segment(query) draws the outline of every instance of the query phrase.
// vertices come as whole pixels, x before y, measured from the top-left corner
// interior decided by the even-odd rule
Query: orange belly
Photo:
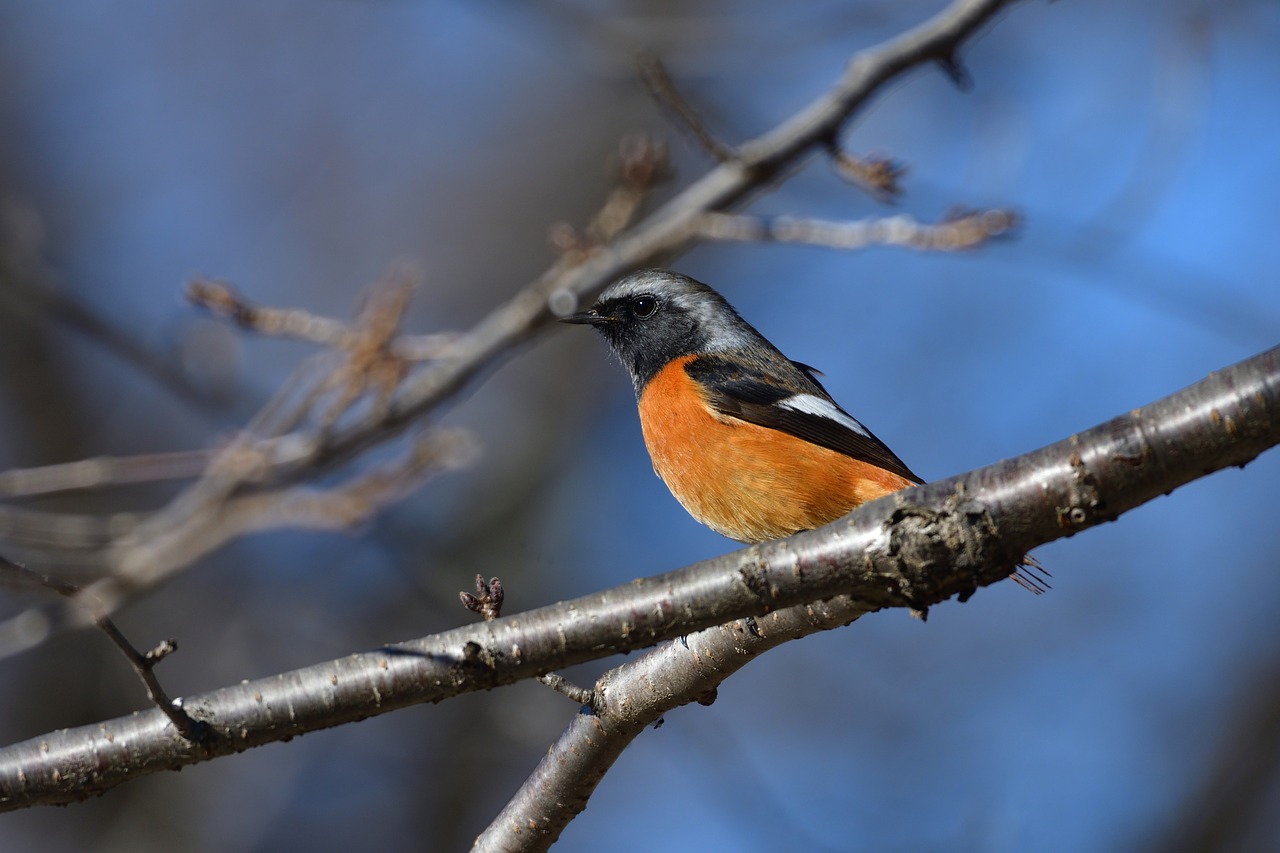
[[[644,438],[656,471],[680,503],[697,520],[728,537],[747,543],[776,539],[833,521],[863,503],[914,484],[901,476],[785,433],[715,413],[702,402],[697,384],[683,370],[692,356],[672,362],[647,383],[638,403]]]

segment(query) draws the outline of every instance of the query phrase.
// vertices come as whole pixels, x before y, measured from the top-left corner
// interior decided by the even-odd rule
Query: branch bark
[[[741,619],[846,595],[861,611],[903,606],[922,611],[955,595],[963,601],[979,587],[1007,578],[1019,558],[1035,546],[1088,529],[1215,470],[1245,464],[1280,441],[1280,346],[1228,368],[1166,398],[1032,453],[874,501],[831,525],[574,600],[192,697],[183,702],[188,714],[212,728],[212,739],[198,744],[185,741],[158,710],[41,736],[0,750],[0,810],[76,801],[141,775],[182,766],[422,702],[436,702],[464,692],[486,689]]]
[[[474,842],[475,853],[547,850],[565,828],[586,806],[590,796],[625,748],[649,726],[658,724],[665,713],[688,703],[712,704],[719,684],[763,653],[787,641],[847,625],[869,611],[851,596],[839,596],[830,600],[789,607],[757,618],[749,617],[670,641],[636,659],[604,674],[596,684],[592,713],[576,714],[545,756],[492,823]]]

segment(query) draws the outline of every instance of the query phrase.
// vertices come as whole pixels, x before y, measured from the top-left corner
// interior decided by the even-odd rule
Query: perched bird
[[[599,331],[628,370],[636,392],[642,431],[655,471],[693,518],[730,538],[751,543],[775,539],[826,524],[867,501],[922,482],[885,444],[833,401],[809,366],[790,360],[744,320],[713,288],[675,272],[654,269],[634,273],[609,286],[590,310],[565,317],[564,322],[591,325]]]
[[[609,286],[589,310],[562,318],[563,322],[590,325],[600,332],[630,374],[637,398],[642,432],[656,472],[692,517],[731,539],[751,543],[777,539],[833,521],[865,502],[922,482],[886,445],[836,403],[817,380],[814,369],[790,360],[750,325],[711,287],[678,273],[653,268],[630,275]],[[1013,580],[1036,593],[1043,591],[1046,581],[1015,571]],[[1040,571],[1034,559],[1025,556],[1019,567]]]

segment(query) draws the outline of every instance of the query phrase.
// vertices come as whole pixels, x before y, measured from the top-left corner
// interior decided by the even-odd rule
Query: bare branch
[[[561,255],[562,264],[580,264],[631,225],[656,186],[672,177],[668,151],[664,143],[645,137],[627,137],[620,145],[618,159],[615,167],[617,183],[582,234],[567,222],[556,223],[549,231],[550,243]]]
[[[109,616],[90,613],[94,623],[124,655],[143,683],[153,704],[166,717],[185,740],[195,743],[204,740],[211,732],[207,726],[192,719],[183,709],[180,701],[171,700],[155,675],[154,668],[157,663],[177,650],[176,640],[168,639],[146,653],[139,652],[128,640]],[[74,600],[80,591],[76,586],[39,572],[0,556],[0,569]]]
[[[582,687],[571,682],[559,674],[553,672],[544,674],[538,677],[539,681],[578,704],[593,708],[597,705],[598,695],[595,690]]]
[[[417,282],[417,273],[402,264],[368,290],[355,321],[349,325],[299,309],[281,309],[254,305],[239,295],[226,283],[210,280],[197,280],[188,284],[187,295],[190,300],[244,327],[265,335],[291,337],[331,347],[343,356],[337,368],[325,377],[310,399],[331,395],[333,399],[319,416],[321,427],[326,430],[361,397],[372,391],[376,408],[383,408],[408,370],[409,363],[395,347],[400,323]],[[440,337],[428,343],[420,340],[411,342],[407,348],[416,355],[422,356],[434,349],[439,352],[447,351]]]
[[[143,517],[124,515],[102,519],[7,509],[0,510],[0,534],[19,547],[47,549],[50,564],[61,551],[95,549],[100,578],[84,588],[95,612],[111,613],[128,596],[158,583],[223,543],[253,531],[287,526],[330,529],[351,527],[419,483],[430,473],[455,468],[476,454],[473,440],[455,431],[431,431],[415,443],[406,458],[325,491],[270,481],[266,454],[313,457],[328,431],[361,400],[370,399],[369,412],[382,415],[410,365],[396,350],[399,327],[417,275],[402,265],[369,290],[354,321],[348,325],[297,310],[267,308],[250,304],[225,284],[203,281],[189,287],[190,298],[240,324],[261,332],[302,338],[334,348],[305,362],[241,434],[209,456],[203,474],[162,509]],[[63,628],[87,624],[83,602],[36,608],[0,624],[0,656],[27,649]],[[73,475],[89,481],[98,474],[70,466],[56,472],[64,483]],[[410,342],[415,355],[427,354],[422,338]],[[19,484],[32,480],[18,475]]]
[[[104,517],[86,514],[57,513],[0,506],[0,540],[16,545],[58,551],[82,551],[106,548],[114,538],[129,532],[136,523],[136,518],[125,513]]]
[[[258,305],[239,295],[229,283],[201,277],[187,284],[186,295],[190,301],[242,327],[264,335],[286,337],[338,348],[352,346],[357,333],[347,324],[338,320],[319,316],[300,308],[284,309]],[[438,334],[434,335],[397,335],[388,344],[395,356],[408,361],[421,361],[445,356],[455,335]],[[390,298],[386,287],[375,286],[369,301],[376,311],[384,313],[398,305],[398,312],[403,312],[404,305],[398,300],[406,298],[414,285],[408,282],[401,291],[392,286],[395,296]],[[395,332],[400,314],[396,313],[391,332]]]
[[[593,715],[577,715],[489,827],[475,840],[474,851],[535,851],[548,849],[572,819],[584,809],[591,794],[625,748],[648,726],[658,724],[665,713],[690,702],[711,705],[719,684],[767,650],[793,639],[849,624],[868,611],[845,595],[830,600],[795,606],[761,616],[710,628],[663,645],[603,675],[593,691]]]
[[[658,56],[648,51],[639,51],[634,60],[637,72],[654,100],[676,118],[682,128],[688,131],[703,149],[718,163],[727,163],[735,157],[735,153],[731,147],[714,138],[707,129],[699,114],[677,89]]]
[[[142,654],[132,645],[109,617],[103,616],[95,622],[125,656],[147,689],[149,698],[159,711],[165,715],[184,739],[193,743],[202,742],[210,736],[212,729],[206,724],[192,719],[186,712],[180,699],[171,699],[160,683],[154,672],[155,665],[169,655],[177,651],[177,642],[172,639],[167,639],[148,652]]]
[[[139,776],[423,702],[506,684],[557,668],[644,646],[729,622],[841,596],[865,611],[902,606],[922,611],[955,595],[965,601],[977,588],[1007,578],[1022,555],[1035,546],[1105,523],[1145,502],[1220,468],[1243,465],[1280,441],[1280,351],[1280,346],[1224,370],[1168,397],[1037,451],[962,475],[902,491],[863,506],[831,525],[581,598],[190,698],[187,711],[214,728],[214,739],[195,755],[158,711],[56,732],[0,750],[0,809],[74,801]]]
[[[837,222],[786,217],[767,218],[719,213],[705,213],[690,223],[696,235],[709,240],[750,242],[781,242],[823,246],[839,249],[859,249],[874,245],[894,245],[928,251],[954,251],[974,248],[994,238],[1005,235],[1018,224],[1016,215],[1007,209],[976,212],[960,212],[935,225],[924,224],[907,215],[865,219],[853,222]]]
[[[26,241],[5,232],[11,218],[2,214],[14,212],[4,209],[0,214],[0,310],[29,319],[35,310],[111,353],[189,405],[206,411],[219,406],[219,401],[192,384],[188,376],[169,358],[146,347],[133,336],[58,287],[42,259],[40,246],[25,246]],[[20,218],[39,220],[35,211],[17,211]]]
[[[614,168],[618,182],[588,226],[587,234],[590,239],[603,243],[614,239],[633,223],[641,208],[656,187],[672,178],[673,173],[666,144],[659,140],[641,136],[627,137],[620,143],[617,161]]]
[[[0,497],[11,498],[32,496],[63,492],[195,477],[203,471],[214,452],[208,450],[155,453],[124,457],[97,457],[74,462],[0,472]]]
[[[346,325],[340,321],[315,315],[301,309],[281,309],[256,305],[237,293],[229,282],[199,278],[188,283],[185,296],[193,303],[244,328],[269,336],[289,337],[324,345],[341,346],[349,333]]]
[[[331,488],[319,489],[300,486],[250,492],[223,500],[214,512],[177,512],[172,523],[157,524],[155,517],[119,536],[109,547],[108,560],[113,572],[83,587],[75,598],[57,607],[32,609],[0,624],[0,656],[12,655],[40,644],[58,631],[89,624],[87,613],[111,613],[132,591],[159,583],[170,575],[174,567],[188,564],[233,539],[262,530],[288,528],[333,530],[354,527],[419,485],[427,477],[470,464],[478,450],[472,436],[464,431],[438,429],[423,434],[402,458]],[[242,469],[237,476],[251,476]]]

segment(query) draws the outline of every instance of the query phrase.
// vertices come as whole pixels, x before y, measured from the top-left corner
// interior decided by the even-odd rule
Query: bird
[[[924,482],[880,439],[836,403],[820,382],[818,370],[788,358],[755,329],[713,288],[686,275],[663,269],[645,269],[624,277],[607,287],[588,310],[561,317],[562,322],[593,326],[628,371],[634,388],[642,433],[655,471],[690,516],[726,537],[748,544],[775,540],[834,521],[864,503]]]

